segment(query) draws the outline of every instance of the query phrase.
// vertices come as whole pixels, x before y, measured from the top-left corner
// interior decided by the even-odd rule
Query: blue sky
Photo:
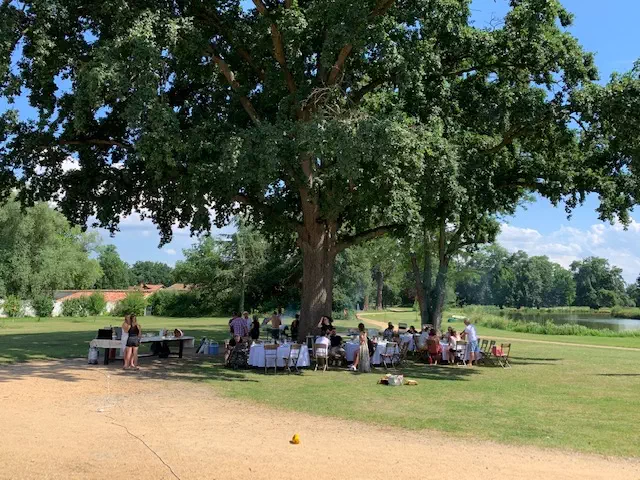
[[[498,241],[512,252],[521,249],[533,255],[546,255],[565,266],[569,265],[572,261],[592,255],[604,257],[623,269],[626,281],[634,281],[640,272],[640,216],[626,232],[618,225],[611,225],[600,222],[595,212],[598,198],[589,198],[586,204],[574,212],[569,221],[562,207],[554,208],[543,198],[518,210],[515,216],[506,220]],[[595,53],[602,81],[606,82],[612,72],[629,70],[636,59],[640,58],[640,31],[637,27],[637,20],[640,16],[640,0],[613,0],[605,2],[598,0],[562,0],[565,7],[576,15],[571,30],[587,50]],[[183,258],[182,250],[189,247],[194,241],[187,230],[176,229],[173,242],[159,249],[159,236],[150,220],[141,221],[133,216],[123,220],[120,232],[111,238],[107,232],[101,232],[105,243],[115,244],[124,260],[130,263],[140,260],[155,260],[174,264],[176,260]],[[501,17],[507,11],[508,0],[473,0],[474,19],[478,26],[486,26],[493,16]],[[21,114],[28,117],[30,111],[25,102],[20,102]],[[5,107],[0,100],[0,108]],[[231,232],[227,227],[223,232]]]

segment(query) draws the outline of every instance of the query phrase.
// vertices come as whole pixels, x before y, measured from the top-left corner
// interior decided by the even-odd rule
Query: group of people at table
[[[363,323],[359,323],[357,333],[352,333],[353,341],[345,342],[342,336],[338,335],[331,316],[323,316],[316,326],[320,333],[314,340],[314,345],[325,345],[328,352],[328,357],[338,362],[351,362],[349,369],[353,371],[366,372],[371,371],[371,364],[380,363],[377,353],[380,346],[384,347],[389,342],[394,342],[398,347],[409,342],[408,348],[429,359],[429,363],[437,363],[441,360],[453,365],[460,361],[471,367],[479,357],[478,337],[474,325],[465,319],[465,329],[459,333],[450,326],[442,336],[430,325],[424,325],[420,333],[412,326],[403,334],[390,322],[380,338],[370,338]],[[282,310],[279,309],[261,323],[257,315],[250,318],[248,311],[240,315],[235,313],[229,321],[229,327],[232,338],[228,343],[230,349],[241,343],[259,342],[262,326],[265,326],[271,337],[276,342],[283,336],[297,339],[301,317],[297,314],[289,327],[284,325],[282,319]],[[463,349],[460,349],[462,341],[466,342]]]

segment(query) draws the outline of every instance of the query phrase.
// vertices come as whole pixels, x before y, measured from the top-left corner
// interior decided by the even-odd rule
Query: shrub
[[[23,313],[23,308],[22,301],[18,296],[10,295],[6,297],[2,307],[6,315],[13,318],[21,316]]]
[[[105,299],[103,294],[99,292],[94,292],[91,296],[87,297],[87,310],[90,315],[97,316],[103,314],[106,308],[107,303]]]
[[[194,317],[205,316],[213,314],[215,310],[207,295],[200,291],[179,292],[165,291],[162,290],[155,293],[150,299],[151,310],[153,315],[173,317]]]
[[[82,297],[78,298],[74,298],[63,301],[62,306],[62,316],[67,317],[84,317],[88,316],[89,312],[89,297]]]
[[[54,301],[52,297],[45,295],[36,295],[31,301],[31,305],[37,317],[51,317],[54,307]]]
[[[125,298],[118,303],[112,312],[114,316],[136,315],[139,316],[144,315],[147,303],[147,302],[142,293],[138,292],[133,292],[128,294]]]

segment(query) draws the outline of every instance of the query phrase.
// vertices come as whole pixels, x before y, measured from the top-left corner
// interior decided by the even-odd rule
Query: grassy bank
[[[574,324],[556,324],[549,320],[542,323],[511,320],[506,318],[490,315],[471,315],[470,317],[476,325],[488,327],[493,329],[524,333],[528,333],[540,335],[545,335],[603,337],[607,337],[640,338],[640,330],[622,331],[614,331],[607,329],[592,329],[582,325]]]
[[[640,307],[613,307],[609,308],[605,307],[597,310],[584,306],[574,306],[543,308],[532,308],[528,307],[516,308],[499,308],[498,306],[486,305],[470,305],[462,308],[461,310],[469,314],[486,314],[495,315],[512,314],[535,315],[544,315],[556,313],[562,315],[573,314],[577,314],[610,316],[615,318],[640,319]]]

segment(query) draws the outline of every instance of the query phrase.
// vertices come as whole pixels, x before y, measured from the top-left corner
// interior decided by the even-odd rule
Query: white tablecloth
[[[415,349],[415,344],[413,334],[406,333],[401,335],[400,336],[401,341],[404,345],[404,343],[408,343],[408,350],[410,351],[414,351]]]
[[[371,359],[371,363],[375,365],[378,365],[382,363],[381,354],[385,352],[387,343],[389,343],[386,341],[380,341],[377,345],[374,353]],[[399,348],[397,347],[396,346],[395,353],[399,354]]]
[[[359,349],[359,342],[345,342],[344,347],[346,355],[346,360],[349,362],[353,362],[355,359],[356,353]]]
[[[248,364],[251,366],[264,368],[265,364],[265,352],[263,344],[255,344],[250,347],[250,350]],[[285,366],[284,358],[289,356],[291,344],[283,344],[278,347],[277,354],[277,367],[283,367]],[[306,345],[302,345],[297,365],[299,367],[306,367],[310,366],[310,358],[308,349]]]

